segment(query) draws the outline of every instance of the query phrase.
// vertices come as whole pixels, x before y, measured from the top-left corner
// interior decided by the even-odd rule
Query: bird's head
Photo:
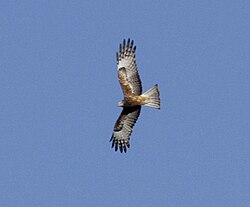
[[[124,105],[124,101],[120,101],[119,103],[118,101],[118,106],[121,107],[125,106]]]

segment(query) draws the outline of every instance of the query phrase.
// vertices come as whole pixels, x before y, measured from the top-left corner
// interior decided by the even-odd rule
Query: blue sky
[[[230,1],[170,1],[1,1],[0,6],[0,116],[0,206],[11,207],[87,206],[91,207],[104,206],[160,206],[187,207],[250,206],[250,98],[249,94],[250,88],[250,4],[248,0]],[[116,106],[123,96],[117,79],[115,55],[122,40],[129,37],[134,40],[137,47],[137,60],[144,91],[158,82],[161,95],[161,111],[144,107],[131,137],[131,147],[125,155],[114,151],[109,141],[116,120],[122,109]]]

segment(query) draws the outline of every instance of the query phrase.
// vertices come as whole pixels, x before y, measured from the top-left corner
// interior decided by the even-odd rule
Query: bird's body
[[[134,106],[143,105],[143,103],[147,103],[145,102],[146,100],[146,98],[141,96],[133,95],[126,97],[125,99],[118,103],[119,106],[124,107],[130,107]]]
[[[129,38],[127,42],[124,39],[123,44],[120,44],[120,50],[117,54],[117,64],[118,78],[124,95],[124,99],[117,105],[123,107],[123,110],[116,123],[114,127],[114,131],[111,138],[112,144],[116,151],[119,148],[121,152],[126,152],[128,146],[130,146],[129,141],[132,129],[138,118],[140,114],[141,109],[141,105],[143,105],[155,108],[160,109],[160,100],[158,86],[157,84],[146,92],[142,94],[142,86],[141,82],[137,68],[135,57],[135,52],[136,48],[133,44],[132,40],[131,43]]]

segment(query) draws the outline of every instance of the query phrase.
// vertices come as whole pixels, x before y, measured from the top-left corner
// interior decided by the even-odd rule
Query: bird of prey
[[[120,44],[120,48],[118,53],[116,53],[117,65],[118,78],[124,95],[124,99],[118,103],[118,106],[123,107],[123,109],[118,119],[115,124],[114,129],[112,136],[110,140],[112,143],[112,148],[115,147],[115,151],[119,149],[121,153],[126,151],[131,146],[129,142],[133,127],[137,120],[140,114],[141,109],[141,105],[152,107],[160,110],[160,96],[157,84],[144,93],[142,93],[142,86],[137,67],[135,54],[136,48],[133,44],[134,42],[129,39],[126,42],[125,38],[123,42],[124,43]]]

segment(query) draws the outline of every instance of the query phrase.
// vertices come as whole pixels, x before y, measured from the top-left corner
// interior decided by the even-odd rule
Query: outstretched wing
[[[115,124],[114,129],[114,131],[110,140],[111,142],[112,140],[112,148],[115,147],[115,150],[116,152],[119,146],[120,152],[126,152],[127,148],[131,147],[130,146],[129,142],[131,133],[132,133],[133,127],[137,120],[140,114],[141,106],[134,106],[136,107],[132,107],[124,108],[118,119]]]
[[[138,73],[135,56],[136,46],[133,46],[133,39],[130,43],[130,39],[126,42],[125,38],[122,45],[121,43],[119,53],[115,54],[117,55],[117,64],[118,76],[121,87],[123,91],[124,97],[130,96],[132,93],[136,95],[141,95],[142,91],[142,86],[140,78]]]

